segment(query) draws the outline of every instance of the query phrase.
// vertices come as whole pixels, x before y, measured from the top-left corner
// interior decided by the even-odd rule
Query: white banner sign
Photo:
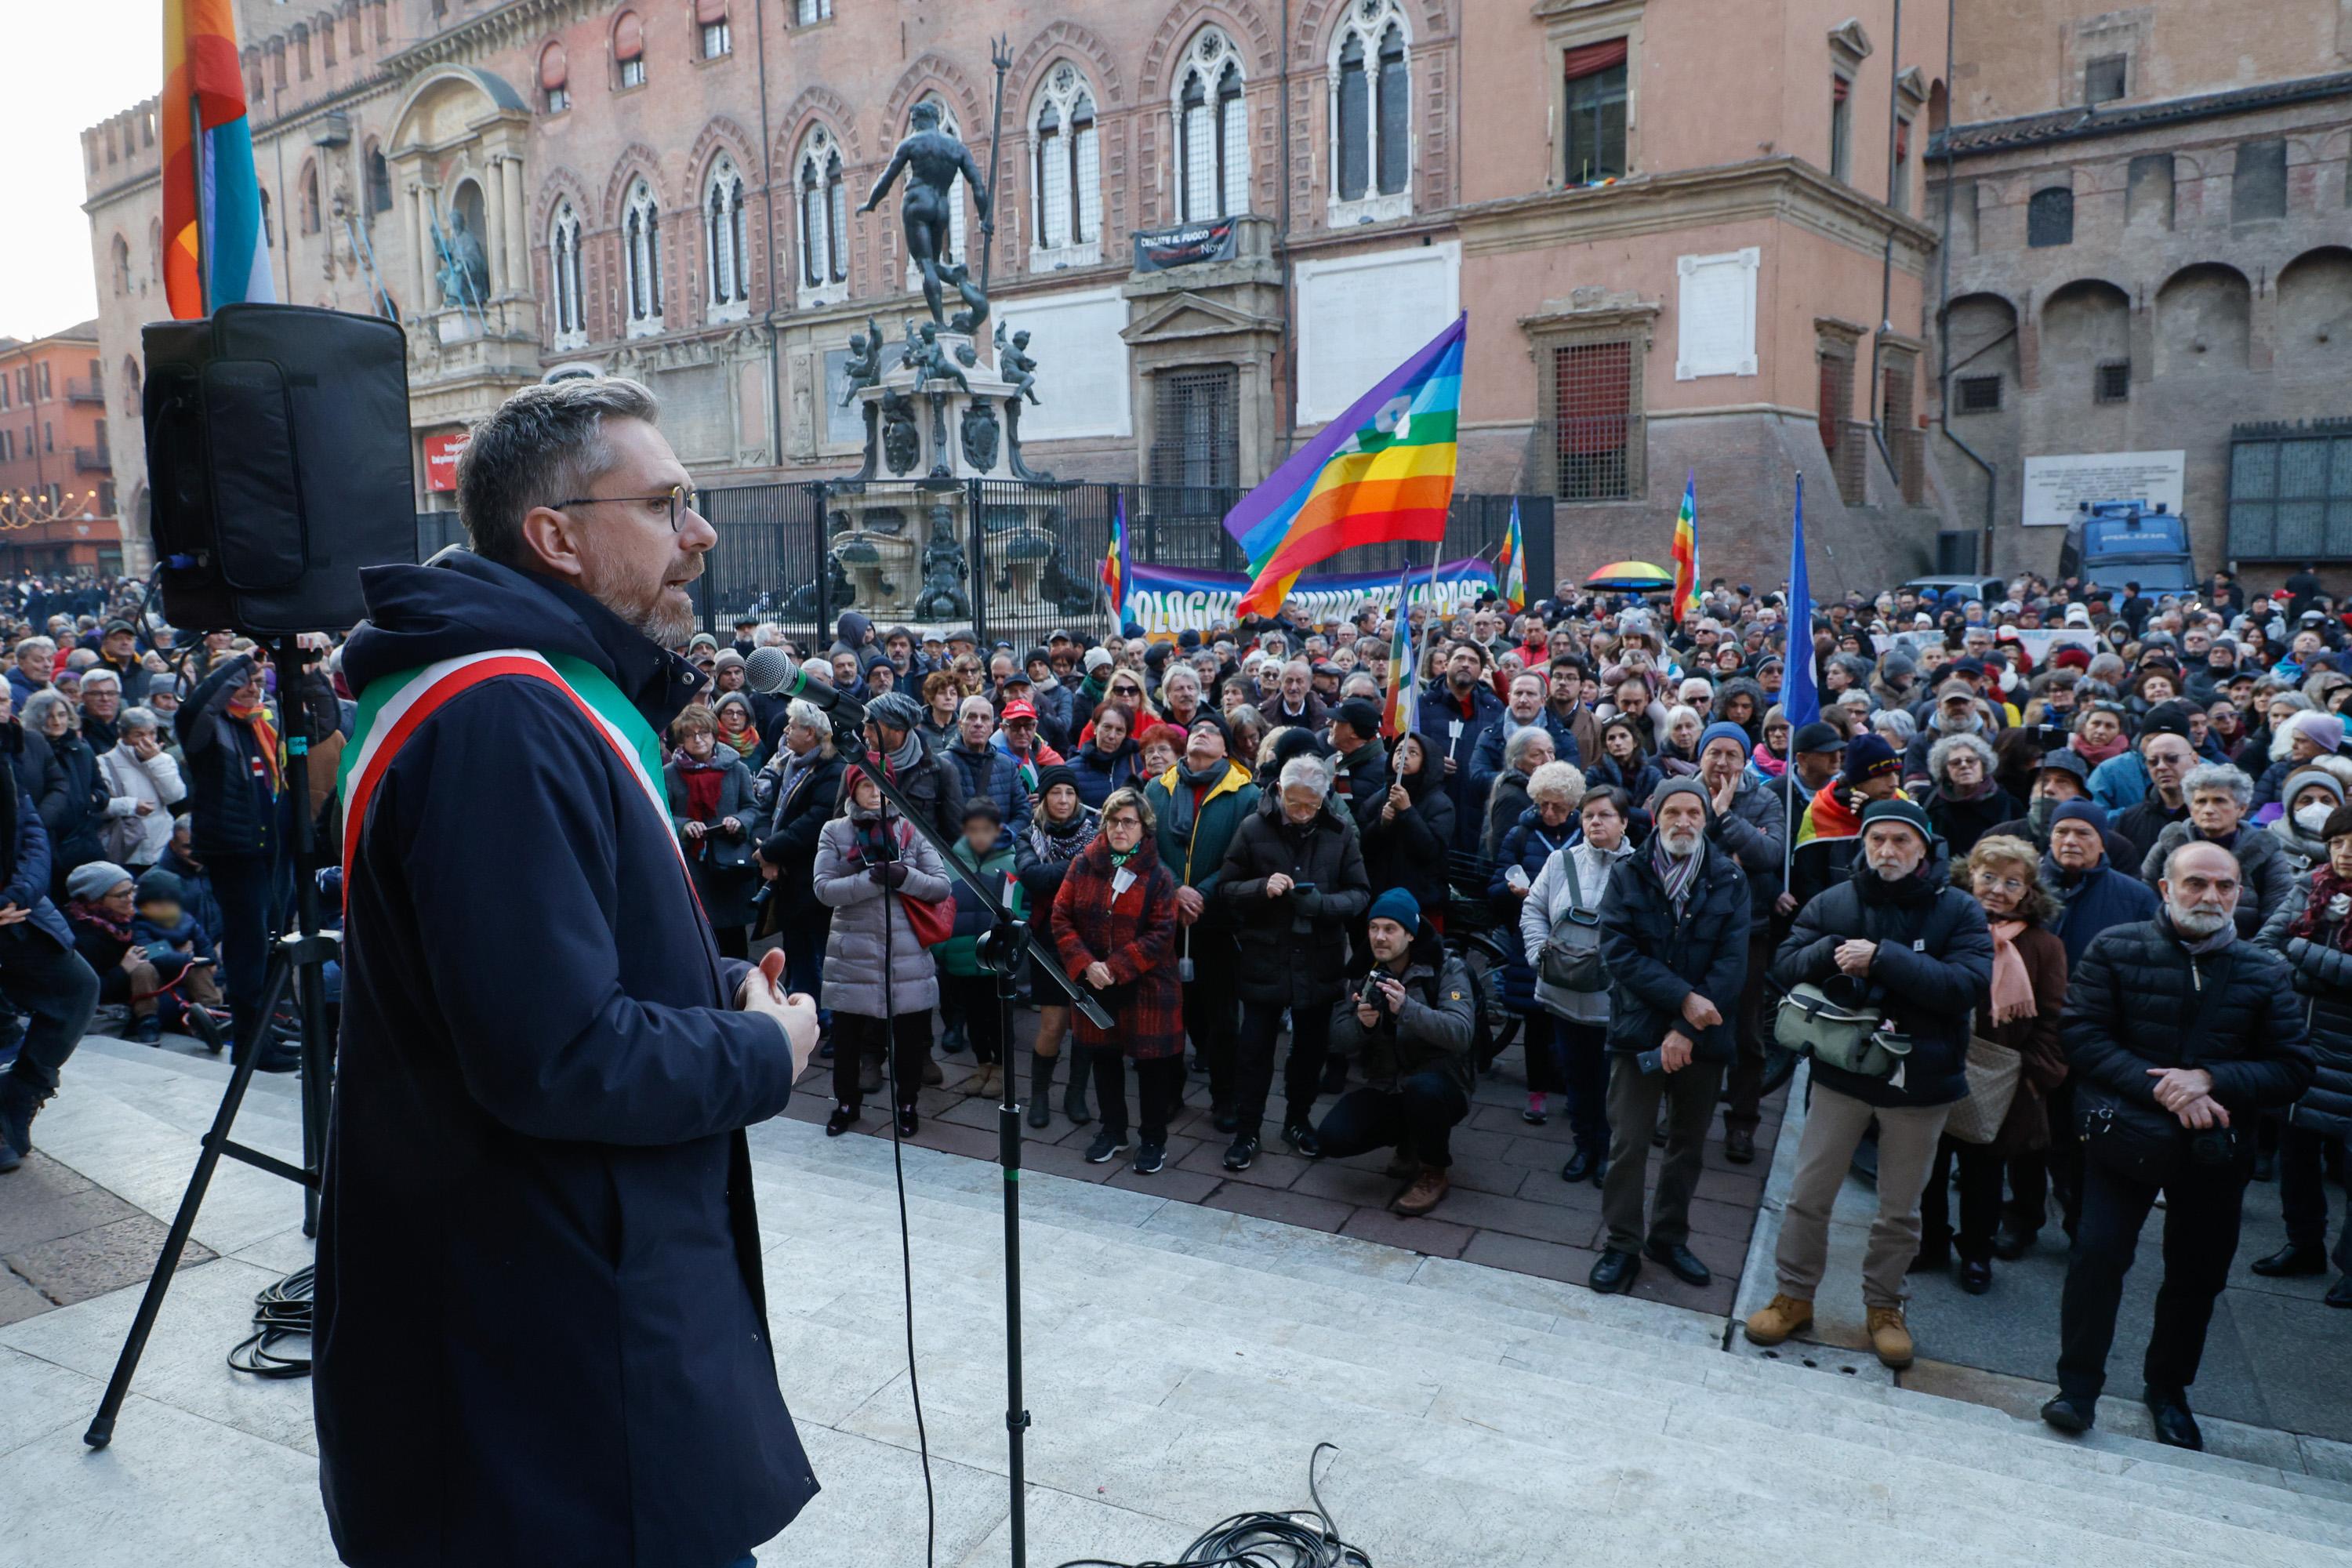
[[[2185,451],[2174,451],[2028,457],[2024,459],[2021,521],[2024,526],[2064,526],[2079,520],[2081,503],[2119,500],[2161,503],[2175,514],[2182,508]]]
[[[2077,628],[2016,629],[2013,636],[2036,668],[2045,664],[2053,648],[2063,645],[2078,646],[2095,654],[2099,648],[2094,633]],[[1883,656],[1897,641],[1895,635],[1873,634],[1872,640],[1875,653]]]

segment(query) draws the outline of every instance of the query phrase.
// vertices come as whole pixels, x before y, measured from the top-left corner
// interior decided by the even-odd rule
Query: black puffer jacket
[[[1611,1050],[1637,1053],[1659,1046],[1669,1030],[1677,1028],[1693,1040],[1696,1058],[1728,1063],[1738,1055],[1735,1022],[1747,970],[1750,913],[1749,880],[1734,858],[1709,840],[1695,887],[1677,918],[1648,849],[1638,850],[1617,865],[1601,905],[1601,947],[1612,987],[1608,1040]],[[1683,1003],[1694,990],[1714,1004],[1723,1021],[1704,1030],[1692,1027],[1681,1016]]]
[[[226,710],[237,691],[250,679],[254,662],[250,656],[239,655],[220,662],[192,689],[173,719],[184,756],[192,825],[192,847],[199,857],[268,854],[276,850],[282,834],[280,804],[268,786],[266,766],[251,725],[230,717]]]
[[[1972,1005],[1991,978],[1992,945],[1983,910],[1974,899],[1947,885],[1945,868],[1929,858],[1914,875],[1890,885],[1857,854],[1850,877],[1811,900],[1800,910],[1772,966],[1771,980],[1783,992],[1810,982],[1839,1002],[1882,1009],[1891,1027],[1910,1037],[1913,1048],[1899,1071],[1900,1083],[1851,1073],[1815,1061],[1815,1081],[1874,1107],[1932,1106],[1953,1103],[1967,1094],[1965,1065]],[[1857,981],[1840,972],[1833,952],[1847,940],[1874,941],[1877,950],[1867,975]]]
[[[2259,939],[2262,944],[2283,954],[2293,973],[2294,988],[2301,999],[2315,1069],[2315,1080],[2294,1107],[2293,1119],[2296,1124],[2338,1140],[2352,1138],[2352,955],[2334,942],[2291,935],[2288,929],[2305,912],[2313,887],[2307,877],[2299,880],[2286,903],[2265,923]],[[2352,913],[2322,916],[2321,931],[2337,932]]]
[[[79,734],[69,731],[62,736],[45,737],[54,761],[50,791],[37,805],[51,844],[53,899],[63,900],[67,876],[80,866],[104,858],[102,837],[110,792],[94,750]]]
[[[2252,1111],[2290,1104],[2310,1086],[2315,1070],[2304,1014],[2284,958],[2258,943],[2236,940],[2216,952],[2191,954],[2161,912],[2157,919],[2114,927],[2095,939],[2074,971],[2061,1033],[2074,1079],[2097,1083],[2143,1109],[2160,1110],[2152,1091],[2149,1068],[2199,1067],[2212,1075],[2214,1094],[2239,1125],[2250,1125]]]
[[[1383,795],[1360,836],[1370,885],[1383,890],[1401,886],[1412,893],[1425,914],[1443,914],[1448,900],[1448,848],[1453,839],[1454,821],[1453,801],[1440,781],[1423,788],[1421,774],[1403,780],[1412,805],[1383,822],[1379,807],[1386,803]]]
[[[1244,1000],[1264,1004],[1330,1008],[1344,985],[1349,922],[1368,908],[1371,895],[1358,836],[1335,798],[1328,798],[1306,827],[1293,826],[1284,817],[1280,789],[1267,788],[1257,811],[1237,827],[1219,875],[1217,895],[1240,925],[1241,956],[1237,988]],[[1277,872],[1314,889],[1267,898],[1265,882]]]

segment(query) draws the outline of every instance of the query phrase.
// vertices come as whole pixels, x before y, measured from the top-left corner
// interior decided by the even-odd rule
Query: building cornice
[[[438,64],[473,61],[517,42],[534,37],[590,13],[610,8],[603,0],[509,0],[504,4],[477,15],[383,58],[385,68],[406,76]]]
[[[1897,265],[1913,273],[1923,272],[1935,249],[1937,232],[1919,219],[1900,213],[1792,156],[1781,156],[1731,164],[1636,175],[1604,187],[1566,187],[1463,205],[1451,213],[1468,256],[1490,255],[1596,239],[1617,238],[1743,219],[1783,219],[1875,257],[1892,236]]]
[[[1929,157],[1937,160],[1967,158],[2025,148],[2120,134],[2352,95],[2352,71],[2336,73],[2147,103],[2074,108],[1952,127],[1930,139]]]

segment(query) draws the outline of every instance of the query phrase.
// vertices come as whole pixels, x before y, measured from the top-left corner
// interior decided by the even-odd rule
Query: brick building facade
[[[1007,37],[990,287],[1004,326],[1031,331],[1044,404],[1023,421],[1030,458],[1066,477],[1245,486],[1460,309],[1473,320],[1462,421],[1464,488],[1554,494],[1559,570],[1664,553],[1685,474],[1696,474],[1708,574],[1780,581],[1794,475],[1802,470],[1824,590],[1925,569],[1946,507],[1917,420],[1936,231],[1917,216],[1926,115],[1943,94],[1944,7],[1822,0],[1731,8],[1700,0],[1549,0],[1504,9],[1444,0],[1185,0],[1144,8],[1113,0],[983,8],[829,0],[347,0],[312,14],[243,0],[247,83],[281,299],[357,310],[396,309],[407,327],[420,493],[448,437],[513,387],[572,364],[639,375],[664,397],[670,438],[708,480],[847,473],[863,431],[839,397],[849,334],[874,321],[893,340],[919,308],[891,196],[876,215],[856,210],[924,100],[987,160],[994,104],[990,36]],[[139,321],[162,311],[152,102],[85,133],[105,361],[134,371]],[[1230,241],[1181,266],[1139,268],[1134,237],[1231,222]],[[482,256],[482,297],[447,293],[444,256],[459,217]],[[967,191],[953,249],[974,260],[983,216]],[[145,480],[131,450],[117,473],[134,510]]]
[[[2200,0],[2117,12],[2090,0],[2006,0],[1958,9],[1952,124],[1930,164],[1937,223],[1949,233],[1948,329],[1938,348],[1937,452],[1961,529],[1990,531],[1994,570],[2055,569],[2062,533],[2053,491],[2026,482],[2032,459],[2142,454],[2116,471],[2177,472],[2199,569],[2237,563],[2256,581],[2276,582],[2298,561],[2352,559],[2352,10],[2331,0],[2281,0],[2256,8]]]
[[[0,570],[114,572],[121,568],[121,541],[111,468],[108,395],[95,321],[30,341],[0,339]]]

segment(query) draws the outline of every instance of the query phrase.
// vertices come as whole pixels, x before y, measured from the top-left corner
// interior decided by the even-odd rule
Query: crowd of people
[[[1087,1159],[1156,1173],[1197,1078],[1229,1172],[1249,1169],[1270,1137],[1307,1159],[1389,1152],[1399,1215],[1436,1211],[1477,1083],[1516,1045],[1528,1123],[1567,1120],[1565,1181],[1599,1187],[1607,1233],[1591,1287],[1623,1291],[1647,1264],[1703,1285],[1688,1211],[1717,1115],[1727,1161],[1754,1162],[1761,1100],[1810,1054],[1809,1098],[1769,1302],[1744,1329],[1766,1345],[1806,1331],[1827,1269],[1828,1220],[1850,1166],[1874,1170],[1877,1201],[1858,1286],[1878,1356],[1908,1365],[1907,1275],[1948,1268],[1976,1295],[2055,1224],[2071,1244],[2053,1425],[2089,1426],[2142,1224],[2161,1199],[2168,1242],[2145,1394],[2167,1441],[2198,1443],[2186,1390],[2236,1247],[2245,1183],[2278,1181],[2290,1238],[2257,1272],[2338,1275],[2326,1300],[2352,1307],[2352,1226],[2326,1237],[2352,1121],[2352,624],[2302,574],[2294,592],[2251,597],[2224,574],[2195,595],[2109,594],[2027,575],[1996,602],[1896,591],[1824,605],[1795,636],[1782,598],[1717,582],[1690,614],[1569,584],[1526,610],[1410,611],[1411,637],[1376,608],[1333,626],[1276,620],[987,647],[968,629],[881,627],[852,611],[814,647],[754,618],[686,647],[708,684],[664,737],[668,809],[721,955],[780,945],[789,985],[821,1001],[835,1136],[858,1126],[874,1094],[907,1135],[944,1056],[969,1056],[968,1092],[1021,1099],[1029,1125],[1096,1124]],[[0,607],[14,653],[0,711],[0,992],[18,1015],[15,1067],[0,1082],[0,1168],[12,1167],[93,1008],[118,1005],[132,1039],[178,1029],[294,1068],[280,1021],[257,1016],[268,940],[287,916],[292,812],[315,810],[332,859],[331,755],[356,707],[333,646],[310,638],[291,675],[241,638],[179,639],[126,585],[34,620],[23,584]],[[999,1011],[992,905],[1030,923],[1055,969],[1113,1020],[1096,1024],[1033,954],[1010,979],[1034,1026],[1025,1066]],[[750,690],[748,658],[767,645],[863,706],[854,729],[821,704]],[[308,738],[315,773],[305,803],[285,773],[289,728]],[[1808,660],[1819,712],[1790,713],[1790,658]]]

